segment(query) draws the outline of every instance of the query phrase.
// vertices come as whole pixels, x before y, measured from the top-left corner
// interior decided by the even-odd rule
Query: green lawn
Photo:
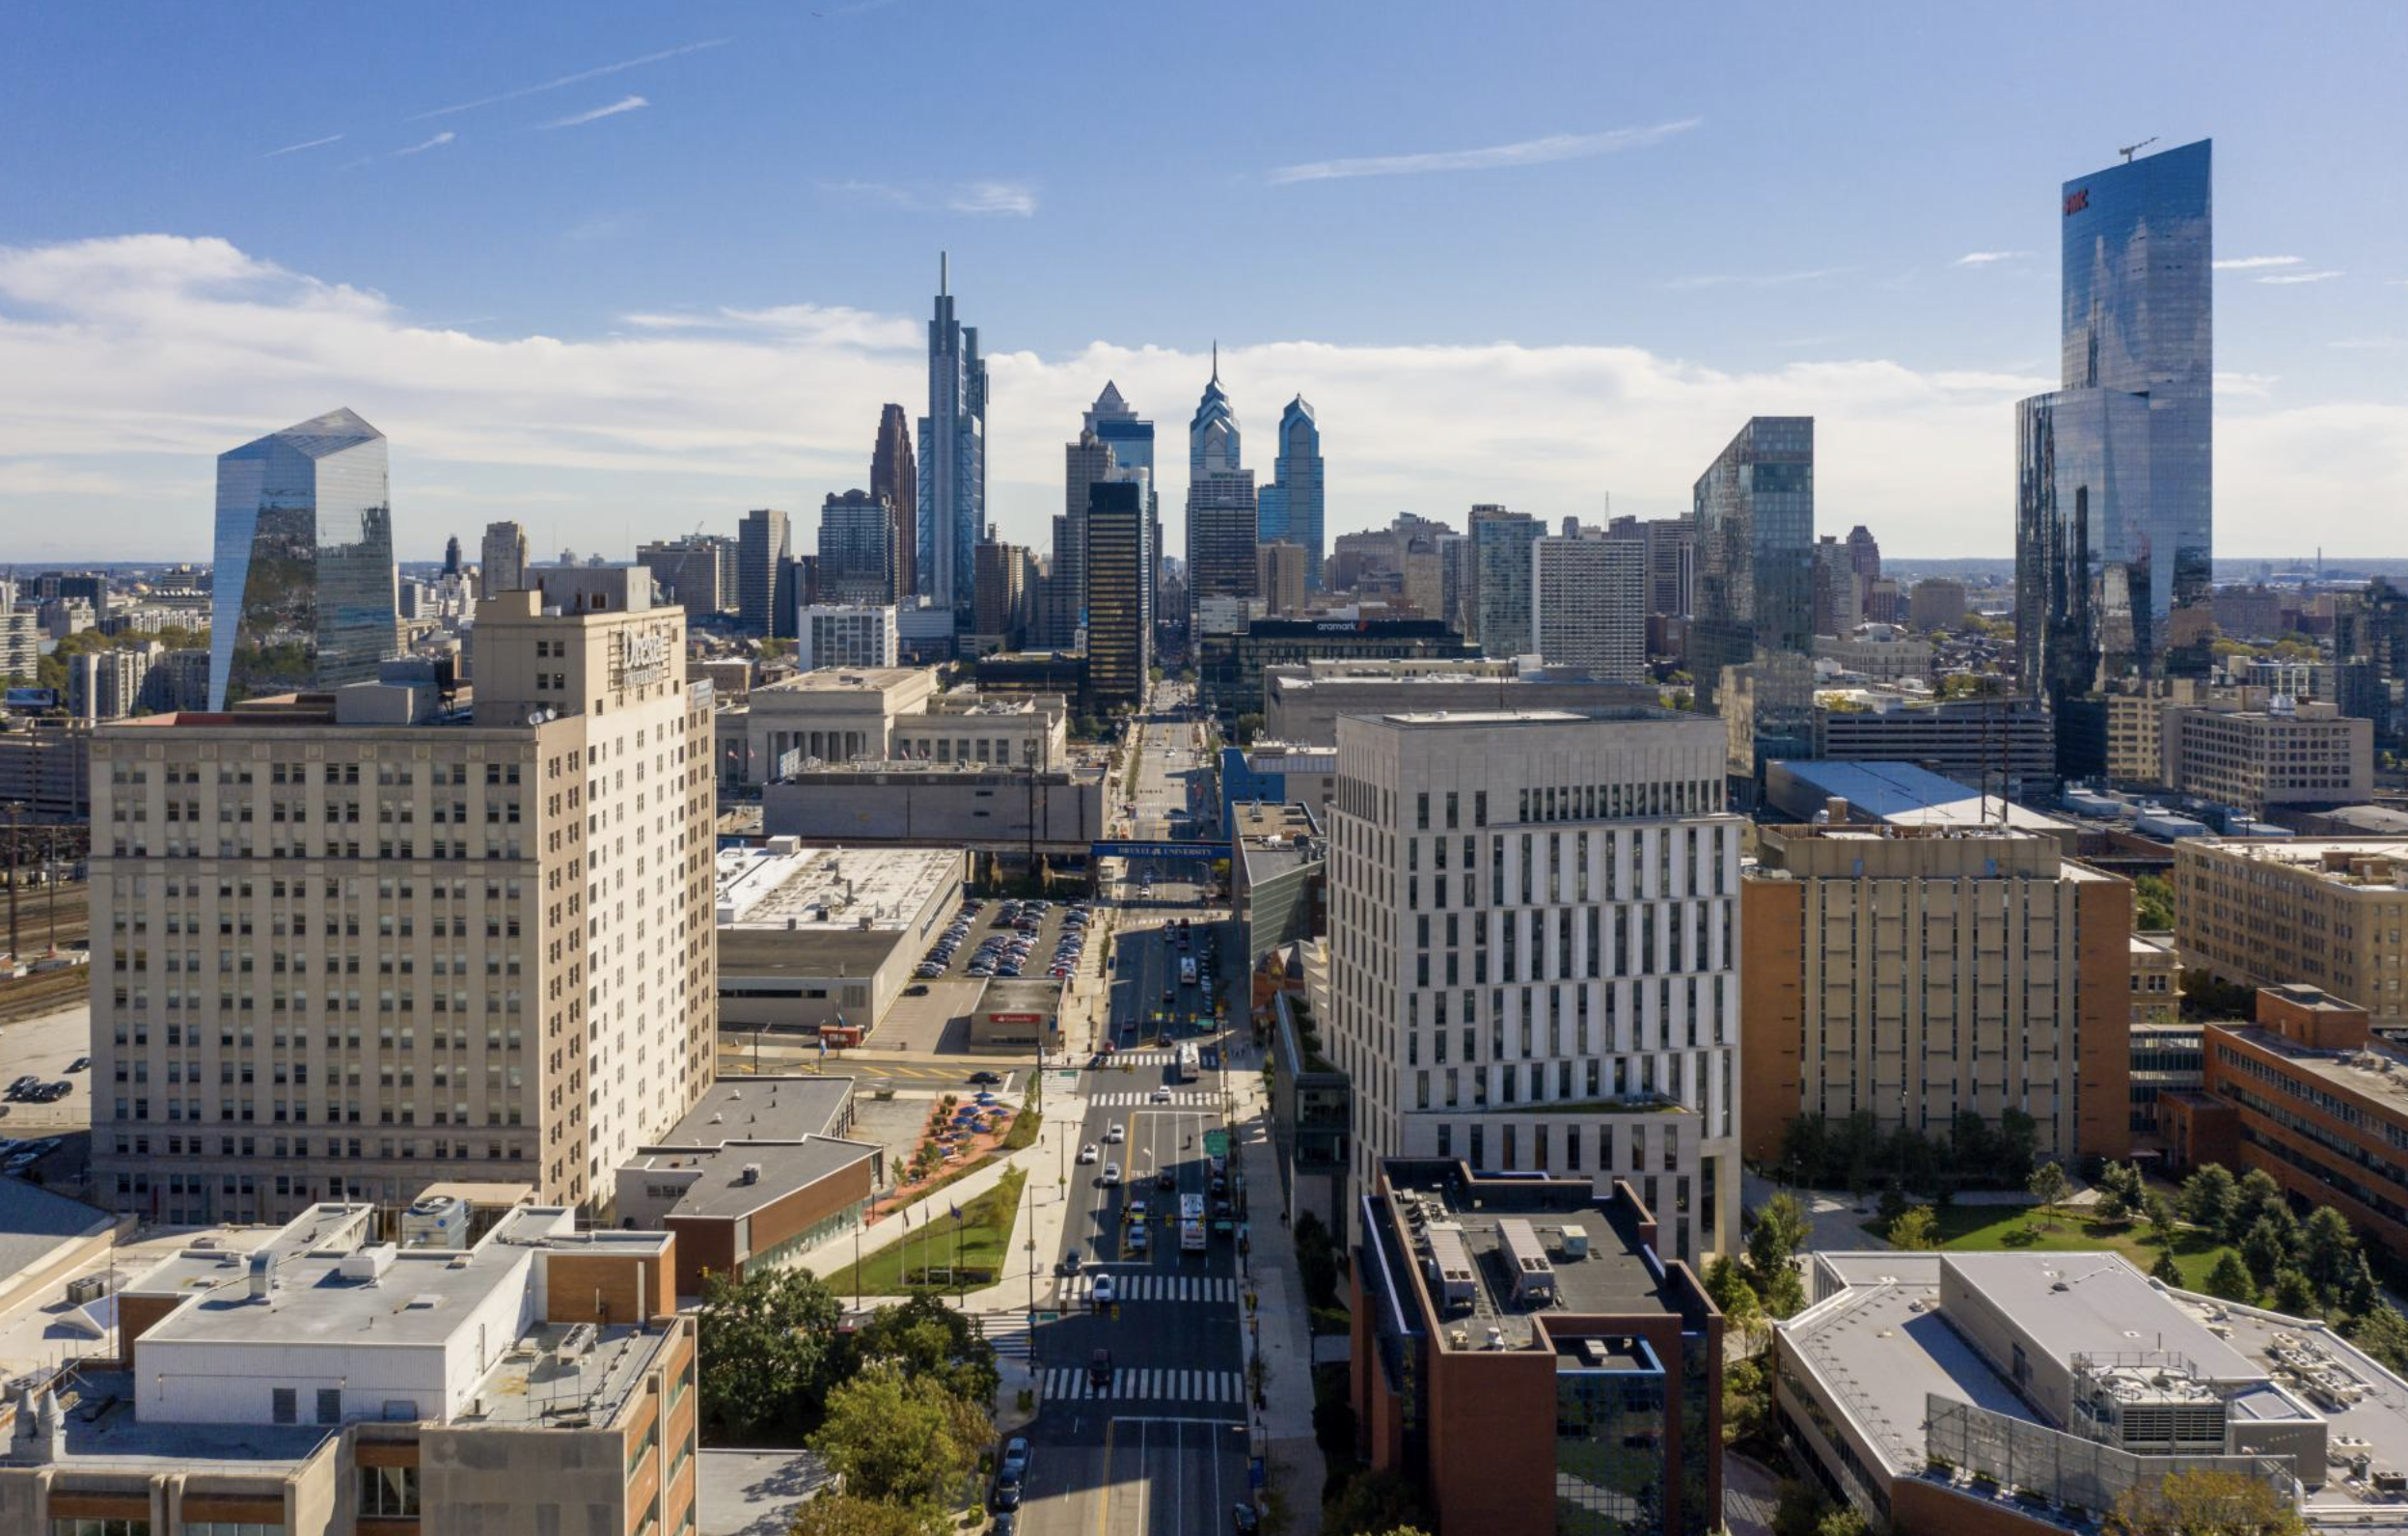
[[[901,1296],[923,1290],[955,1295],[991,1285],[1006,1265],[1026,1177],[1024,1170],[1011,1167],[994,1189],[964,1205],[958,1228],[944,1211],[938,1211],[932,1222],[917,1225],[862,1262],[859,1275],[851,1266],[825,1278],[838,1296]],[[945,1278],[945,1269],[958,1263],[971,1276],[967,1280]],[[937,1273],[932,1280],[924,1276],[929,1269]]]
[[[2093,1222],[2069,1210],[2044,1217],[2038,1207],[2008,1207],[1985,1205],[1956,1205],[1932,1211],[1943,1251],[2079,1251],[2103,1249],[2119,1253],[2146,1273],[2155,1265],[2162,1249],[2145,1222],[2126,1225]],[[2187,1289],[2202,1290],[2227,1246],[2201,1232],[2183,1228],[2174,1239],[2175,1258]],[[1867,1222],[1866,1229],[1878,1235],[1877,1222]]]

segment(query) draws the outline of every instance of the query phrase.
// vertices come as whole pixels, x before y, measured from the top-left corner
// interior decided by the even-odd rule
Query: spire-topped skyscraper
[[[1257,582],[1257,498],[1252,473],[1242,467],[1240,430],[1236,413],[1218,376],[1218,344],[1214,345],[1214,370],[1190,425],[1190,477],[1186,499],[1190,634],[1198,637],[1203,601],[1210,596],[1255,596]]]
[[[1147,557],[1144,577],[1147,584],[1146,608],[1149,615],[1160,612],[1154,596],[1159,589],[1163,549],[1158,488],[1156,483],[1155,426],[1152,421],[1140,418],[1109,380],[1091,407],[1084,413],[1083,425],[1111,450],[1114,472],[1118,478],[1133,478],[1141,471],[1147,486],[1143,499]]]
[[[1242,465],[1240,428],[1234,409],[1218,377],[1218,343],[1214,343],[1212,374],[1190,425],[1190,484],[1215,472],[1236,472]]]
[[[974,550],[985,524],[985,417],[989,378],[979,349],[977,329],[958,323],[949,288],[949,261],[941,255],[941,284],[929,328],[929,412],[918,421],[917,591],[937,606],[960,613],[971,606],[974,590]]]

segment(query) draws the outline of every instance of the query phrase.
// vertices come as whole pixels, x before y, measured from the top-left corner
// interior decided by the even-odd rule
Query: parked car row
[[[5,1099],[10,1102],[47,1103],[63,1098],[72,1091],[72,1083],[63,1080],[45,1083],[35,1074],[26,1074],[11,1083],[5,1091]]]

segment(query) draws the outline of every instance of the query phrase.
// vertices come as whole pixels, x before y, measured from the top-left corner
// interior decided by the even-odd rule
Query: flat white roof
[[[907,848],[850,849],[802,846],[789,838],[773,838],[766,846],[726,849],[717,854],[717,922],[720,927],[811,930],[896,930],[907,925],[947,883],[960,877],[960,855],[952,850]]]

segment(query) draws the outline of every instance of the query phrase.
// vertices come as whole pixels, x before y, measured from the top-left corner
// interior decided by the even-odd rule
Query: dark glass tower
[[[2210,144],[2203,141],[2065,183],[2062,192],[2062,388],[2017,405],[2017,646],[2025,684],[2057,706],[2110,680],[2203,674],[2210,667],[2212,513],[2212,341]]]
[[[397,650],[398,629],[385,437],[353,412],[342,408],[227,452],[218,458],[211,642],[210,708],[216,711],[247,698],[373,680],[380,662]]]
[[[929,414],[918,420],[917,590],[935,605],[967,618],[974,595],[974,550],[985,529],[985,419],[988,380],[975,327],[958,323],[945,270],[941,264],[941,287],[928,331]]]
[[[886,501],[894,524],[892,535],[896,566],[894,586],[898,599],[907,599],[916,591],[917,494],[916,466],[910,425],[903,406],[889,402],[883,407],[872,461],[869,493]]]
[[[1734,774],[1761,774],[1764,760],[1807,752],[1811,741],[1814,535],[1814,420],[1810,417],[1751,419],[1693,486],[1693,515],[1696,533],[1694,611],[1688,633],[1688,657],[1699,709],[1747,717],[1732,726]],[[1752,669],[1737,681],[1747,690],[1744,699],[1723,699],[1725,668]]]

